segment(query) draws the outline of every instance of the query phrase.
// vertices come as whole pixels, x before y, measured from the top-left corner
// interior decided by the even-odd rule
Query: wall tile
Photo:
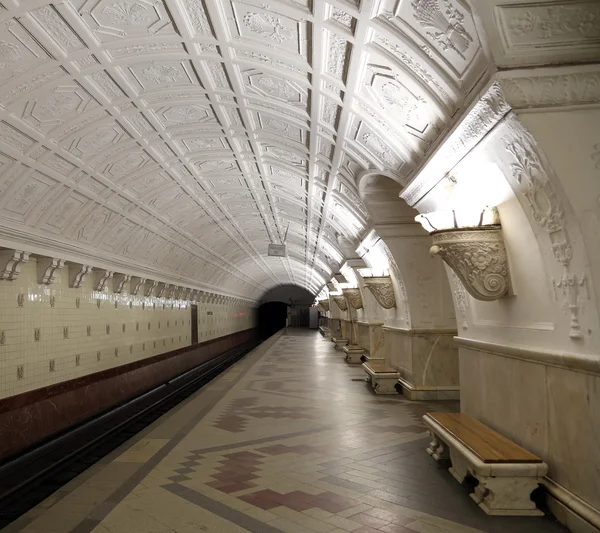
[[[36,262],[32,259],[24,265],[17,281],[0,281],[0,399],[150,357],[189,345],[191,338],[191,308],[189,302],[155,297],[133,296],[126,293],[116,294],[107,289],[101,292],[94,290],[92,276],[88,277],[79,289],[69,288],[67,268],[58,273],[56,282],[49,286],[37,284]],[[199,342],[255,327],[256,309],[248,307],[229,307],[210,304],[198,304]],[[54,361],[54,372],[49,372],[50,360]]]

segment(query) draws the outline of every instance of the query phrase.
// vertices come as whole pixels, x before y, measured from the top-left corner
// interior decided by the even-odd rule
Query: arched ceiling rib
[[[59,3],[1,0],[0,15],[0,239],[51,243],[58,255],[62,251],[147,268],[256,299],[276,285],[291,283],[316,292],[339,263],[337,237],[358,238],[370,222],[356,192],[356,176],[367,169],[385,172],[404,184],[449,123],[485,70],[486,64],[467,5],[459,0],[287,0],[210,0],[66,0]],[[266,257],[268,242],[281,242],[287,230],[288,258]]]

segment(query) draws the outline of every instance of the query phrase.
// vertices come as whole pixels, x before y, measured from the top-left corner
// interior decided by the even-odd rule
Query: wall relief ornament
[[[561,40],[565,38],[586,40],[600,37],[600,6],[594,6],[591,1],[586,4],[562,5],[536,6],[534,3],[533,8],[514,15],[510,20],[509,27],[515,35],[531,35],[534,39],[553,40]]]
[[[70,288],[80,288],[83,284],[86,278],[92,271],[92,266],[88,265],[78,264],[69,265],[69,284]]]
[[[462,283],[459,278],[453,270],[450,270],[454,285],[454,289],[453,294],[455,302],[456,307],[460,313],[461,325],[463,329],[468,329],[467,314],[467,310],[469,306],[469,302],[467,294]]]
[[[58,258],[39,258],[37,261],[37,265],[38,283],[41,284],[48,285],[53,284],[56,280],[58,275],[58,271],[65,266],[65,260]]]
[[[344,296],[352,308],[357,309],[362,309],[363,307],[362,297],[359,288],[347,288],[342,290]]]
[[[344,296],[338,295],[340,296],[332,296],[332,298],[341,311],[347,311],[348,308],[346,300]]]
[[[106,270],[107,269],[102,269],[94,273],[94,289],[97,291],[104,291],[108,284],[109,280],[111,280],[115,274],[114,271]]]
[[[131,275],[121,274],[115,274],[113,277],[113,289],[116,294],[122,294],[125,289],[127,284],[131,279]]]
[[[582,274],[579,278],[572,271],[573,245],[567,229],[567,223],[564,207],[550,180],[553,170],[543,154],[537,147],[533,137],[519,121],[511,129],[511,137],[505,140],[505,148],[512,157],[511,169],[516,189],[521,192],[529,206],[532,219],[548,236],[552,252],[556,260],[563,268],[558,280],[552,279],[555,297],[562,295],[562,307],[570,313],[570,323],[569,338],[580,339],[583,335],[579,319],[585,300],[589,299],[586,274]]]
[[[369,289],[380,306],[387,310],[396,307],[396,302],[391,276],[375,276],[373,277],[363,277],[365,286]]]
[[[328,299],[323,299],[325,300],[319,300],[318,303],[319,307],[321,308],[323,312],[328,312],[330,308],[330,303]]]
[[[507,257],[502,231],[499,226],[494,229],[490,227],[479,229],[440,231],[432,233],[434,245],[429,249],[432,256],[439,255],[455,273],[467,291],[476,299],[486,301],[492,301],[500,298],[508,294],[510,285]]]
[[[17,279],[20,273],[23,264],[29,261],[30,254],[31,253],[19,250],[2,250],[0,253],[0,280],[6,280],[13,281]]]

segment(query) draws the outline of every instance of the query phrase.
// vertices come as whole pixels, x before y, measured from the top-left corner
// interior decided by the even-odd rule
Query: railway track
[[[0,530],[5,527],[39,503],[177,405],[261,343],[254,341],[228,351],[149,391],[85,422],[69,429],[59,435],[10,461],[0,464]]]

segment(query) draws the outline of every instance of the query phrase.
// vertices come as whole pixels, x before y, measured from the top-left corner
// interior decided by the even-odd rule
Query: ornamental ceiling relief
[[[131,271],[160,273],[165,279],[222,286],[225,293],[256,299],[276,284],[296,284],[316,293],[339,265],[339,237],[356,239],[371,222],[357,195],[356,179],[363,170],[383,172],[406,184],[455,116],[487,68],[469,9],[459,0],[338,0],[327,1],[181,0],[67,0],[55,3],[3,0],[0,19],[0,243],[18,238],[40,248],[51,238],[56,255],[65,250],[92,264],[94,260],[128,266]],[[281,243],[287,231],[288,257],[267,257],[268,242]]]

